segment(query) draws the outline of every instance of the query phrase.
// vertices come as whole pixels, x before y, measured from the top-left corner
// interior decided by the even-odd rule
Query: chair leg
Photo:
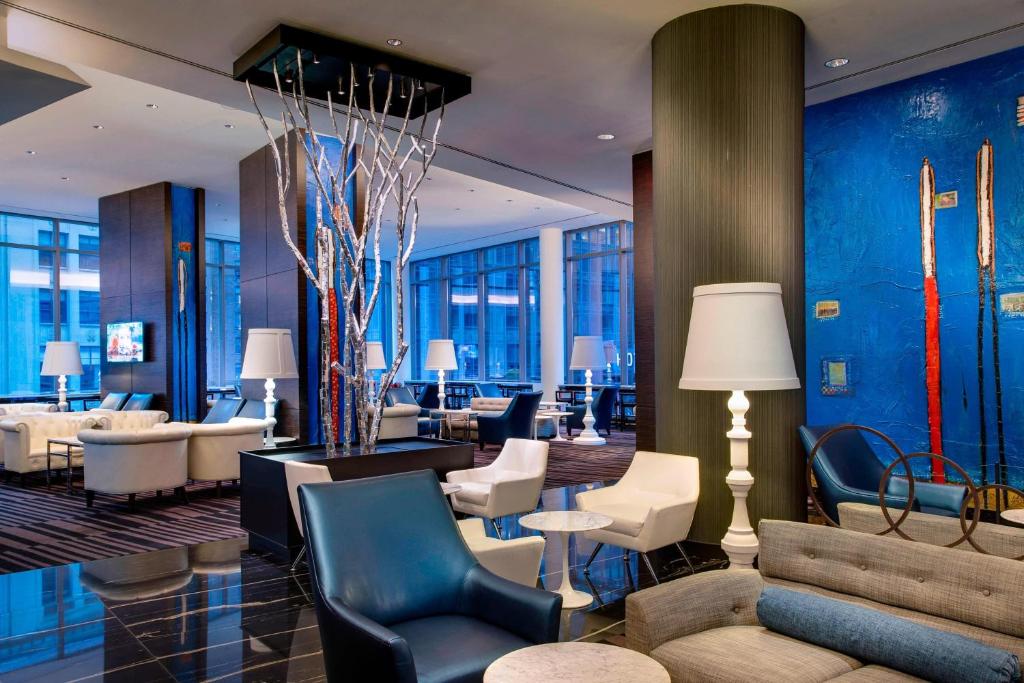
[[[86,490],[86,504],[87,508],[92,508],[93,506],[95,496],[95,492],[91,490]]]
[[[631,571],[630,556],[630,552],[628,549],[624,549],[623,559],[625,566],[625,574],[628,587],[631,591],[635,589],[635,585]]]
[[[589,575],[591,565],[595,559],[597,555],[602,548],[604,544],[603,542],[598,542],[588,559],[585,565],[584,570],[584,574]]]
[[[136,508],[135,506],[136,500],[136,494],[131,492],[128,496],[128,508],[130,512],[134,512]]]
[[[291,565],[290,570],[291,572],[295,572],[298,566],[305,556],[306,554],[306,548],[304,545]]]
[[[175,488],[175,494],[179,497],[181,501],[188,505],[189,501],[188,494],[187,492],[186,487],[183,486]]]
[[[491,517],[490,521],[495,532],[499,539],[503,539],[501,526],[497,519]]]
[[[163,491],[161,490],[157,490],[156,493],[156,498],[158,499],[162,499],[163,495]]]
[[[219,479],[216,482],[216,497],[220,498],[221,496],[222,498],[222,483]]]
[[[645,564],[650,572],[656,584],[660,585],[660,581],[646,552],[641,552],[640,555],[643,559]]]
[[[680,542],[676,542],[675,544],[677,548],[686,562],[690,570],[691,575],[695,573],[695,569],[688,555],[683,546]]]

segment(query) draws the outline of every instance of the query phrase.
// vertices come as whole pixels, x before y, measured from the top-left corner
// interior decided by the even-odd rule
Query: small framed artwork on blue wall
[[[825,396],[853,396],[853,383],[851,375],[851,363],[849,357],[826,357],[821,359],[821,393]]]

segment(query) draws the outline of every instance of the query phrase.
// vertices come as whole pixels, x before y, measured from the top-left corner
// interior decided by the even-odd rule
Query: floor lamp
[[[748,470],[750,433],[746,428],[745,416],[750,404],[743,391],[799,389],[800,383],[795,368],[781,297],[781,286],[773,283],[733,283],[694,287],[692,310],[679,389],[731,391],[728,407],[732,414],[732,428],[729,432],[731,470],[725,480],[735,498],[732,521],[721,544],[730,560],[730,568],[750,568],[759,550],[758,540],[750,523],[746,501],[754,480]]]
[[[368,400],[371,402],[375,401],[376,391],[376,384],[372,374],[374,371],[387,369],[387,365],[383,348],[383,343],[378,341],[371,341],[366,343],[366,360],[365,367],[368,377],[369,393]]]
[[[247,341],[240,375],[240,379],[264,379],[266,395],[264,399],[265,415],[269,425],[265,433],[265,448],[274,448],[273,430],[276,424],[275,409],[275,379],[298,379],[293,345],[290,329],[253,328],[248,331]]]
[[[445,370],[458,370],[453,339],[437,339],[429,341],[426,361],[424,366],[426,370],[438,370],[438,397],[440,409],[445,409]]]
[[[58,376],[58,410],[63,412],[68,410],[66,378],[69,375],[83,375],[83,368],[81,362],[79,343],[72,341],[50,341],[46,344],[40,376]]]
[[[571,370],[585,370],[585,402],[586,408],[583,420],[584,428],[580,434],[573,439],[573,443],[584,445],[604,445],[607,441],[593,428],[596,420],[593,414],[592,377],[594,368],[603,368],[606,364],[606,359],[603,340],[598,336],[574,336],[570,366]]]

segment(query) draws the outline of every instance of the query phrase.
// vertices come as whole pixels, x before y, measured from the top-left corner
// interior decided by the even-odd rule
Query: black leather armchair
[[[328,681],[396,683],[480,681],[488,664],[510,651],[557,640],[562,596],[510,582],[485,570],[471,554],[461,536],[433,472],[421,471],[375,478],[299,486],[299,499]]]
[[[593,400],[592,405],[592,412],[595,418],[594,429],[599,432],[603,430],[610,436],[610,429],[618,392],[617,387],[605,386],[592,391]],[[583,420],[586,410],[585,404],[570,407],[572,414],[566,417],[567,435],[572,436],[572,429],[583,430],[584,426]]]
[[[535,427],[534,421],[543,392],[521,392],[515,395],[505,410],[501,415],[479,415],[477,419],[478,443],[482,450],[489,443],[503,445],[508,438],[533,439]]]

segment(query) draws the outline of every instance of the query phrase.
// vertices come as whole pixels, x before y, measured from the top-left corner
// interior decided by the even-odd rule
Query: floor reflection
[[[0,576],[0,680],[7,682],[88,680],[93,681],[315,681],[324,679],[315,612],[310,599],[309,575],[303,566],[293,574],[284,563],[248,550],[243,538]],[[580,534],[571,536],[570,559],[575,587],[598,594],[601,599],[585,609],[562,612],[561,639],[621,641],[624,597],[629,591],[622,549],[605,546],[592,565],[589,587],[581,570],[594,546]],[[543,586],[555,587],[561,582],[560,536],[553,534],[546,545],[540,580]],[[539,509],[573,509],[576,491],[598,485],[544,491]],[[505,538],[537,533],[521,528],[513,517],[501,520]],[[635,554],[629,558],[629,572],[645,586],[651,578],[640,573]]]

